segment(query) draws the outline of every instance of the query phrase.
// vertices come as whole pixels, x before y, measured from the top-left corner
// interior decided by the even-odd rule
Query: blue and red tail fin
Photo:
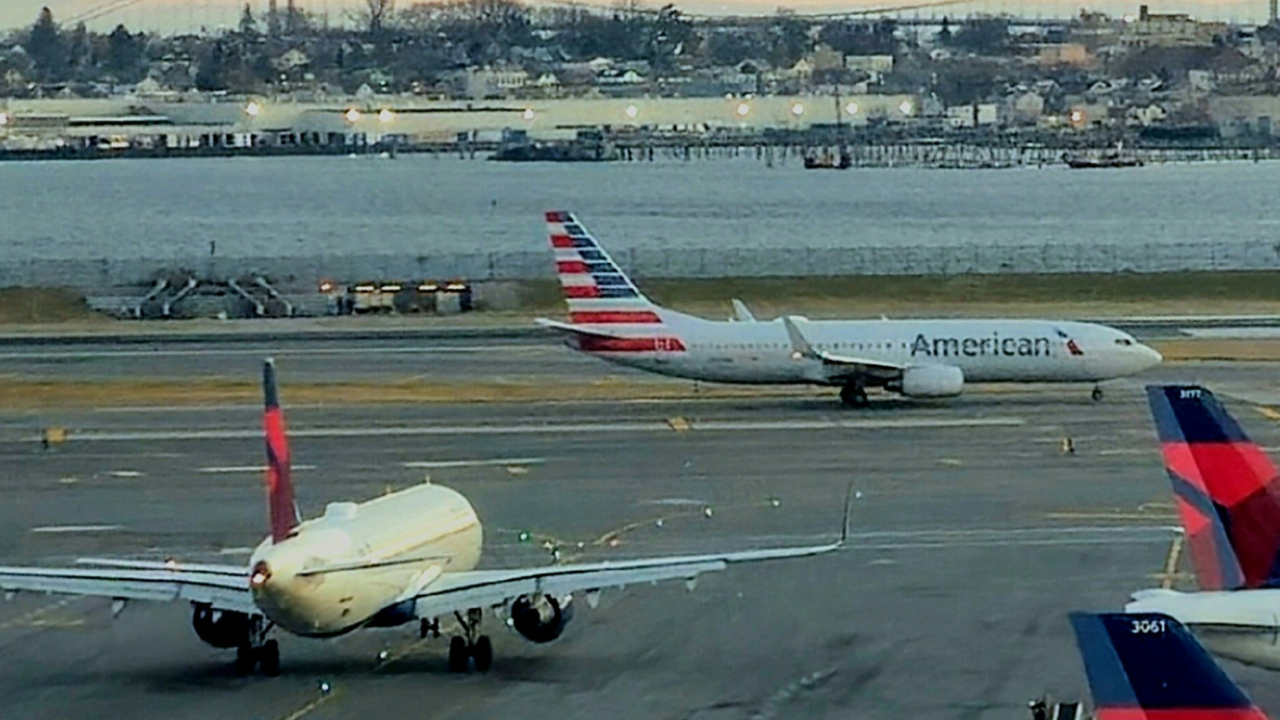
[[[1196,386],[1148,386],[1147,393],[1161,445],[1166,470],[1170,476],[1198,582],[1202,590],[1226,590],[1280,586],[1280,485],[1274,463],[1245,433],[1209,390]]]
[[[265,481],[272,540],[277,543],[287,538],[299,523],[299,515],[295,500],[291,476],[291,457],[284,415],[279,403],[274,361],[269,359],[263,365],[264,428],[267,463]]]
[[[1268,720],[1266,716],[1225,673],[1186,628],[1170,617],[1159,614],[1095,614],[1073,613],[1070,618],[1083,660],[1097,720]]]
[[[628,326],[655,326],[663,323],[657,308],[635,285],[577,219],[567,211],[548,211],[546,215],[550,243],[555,257],[557,272],[569,309],[570,320],[577,325]]]

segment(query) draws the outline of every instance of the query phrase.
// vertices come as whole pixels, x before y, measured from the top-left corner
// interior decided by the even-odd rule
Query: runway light
[[[1083,110],[1078,109],[1071,111],[1070,116],[1070,122],[1073,124],[1079,124],[1083,123],[1085,118],[1085,114]]]
[[[327,293],[333,290],[333,282],[325,280],[321,282],[319,286],[319,291],[322,293]]]
[[[355,108],[351,108],[346,112],[344,116],[347,121],[354,124],[361,119],[361,114],[359,110]]]
[[[382,649],[378,654],[377,658],[379,662],[384,662],[388,659],[389,655],[388,650]]]
[[[389,109],[384,109],[379,112],[378,118],[381,123],[386,124],[392,122],[395,118],[394,112]]]
[[[327,681],[319,681],[318,688],[319,692],[323,695],[328,695],[332,690],[331,684]]]
[[[175,570],[178,568],[178,564],[177,560],[173,558],[170,558],[165,561],[165,567],[170,570]]]
[[[769,500],[771,507],[775,508],[779,508],[781,505],[781,499],[774,497]]]
[[[528,531],[520,531],[518,534],[518,542],[525,543],[531,541],[531,533]]]
[[[664,526],[664,519],[662,518],[658,518],[655,522],[655,526],[659,528],[665,527]]]
[[[750,110],[750,105],[744,102],[743,103],[739,103],[736,109],[737,115],[741,117],[744,117],[749,114]]]
[[[798,117],[804,114],[804,106],[800,103],[795,103],[791,108],[791,113]]]
[[[913,103],[908,100],[902,102],[899,107],[902,114],[907,115],[913,114],[914,107]]]
[[[849,102],[844,108],[846,113],[850,115],[855,115],[859,112],[859,107],[856,102]]]
[[[634,105],[630,105],[625,109],[625,113],[629,118],[634,119],[638,116],[638,107]]]
[[[703,515],[705,518],[709,518],[713,517],[713,511],[710,506],[706,506],[703,510]]]
[[[528,108],[523,111],[522,117],[526,121],[533,121],[535,117],[535,113],[533,109]]]
[[[245,108],[245,113],[251,117],[256,117],[262,112],[262,107],[257,101],[250,101]]]

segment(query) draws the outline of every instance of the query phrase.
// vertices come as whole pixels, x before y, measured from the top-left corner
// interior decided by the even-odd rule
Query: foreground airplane
[[[839,541],[824,545],[507,569],[475,570],[481,556],[482,528],[473,508],[464,496],[440,485],[424,484],[361,503],[329,503],[323,516],[302,522],[294,500],[284,419],[279,405],[273,363],[264,365],[266,472],[270,533],[253,551],[248,567],[123,560],[83,560],[89,569],[0,567],[0,589],[113,598],[116,613],[126,600],[187,601],[193,605],[193,626],[200,639],[217,648],[237,648],[236,670],[245,675],[259,665],[264,675],[279,674],[278,642],[267,637],[274,626],[304,637],[328,638],[366,627],[390,627],[419,621],[422,636],[439,635],[439,617],[455,616],[462,634],[451,638],[448,660],[450,670],[465,673],[471,660],[479,672],[489,670],[493,656],[491,640],[478,632],[486,609],[505,617],[507,625],[534,644],[558,639],[572,615],[572,593],[582,591],[593,607],[602,588],[680,579],[690,582],[701,573],[723,570],[730,564],[812,556],[836,551],[848,535],[849,500]]]
[[[744,305],[736,301],[734,321],[710,321],[660,307],[645,297],[586,229],[568,212],[554,211],[546,214],[557,270],[569,310],[569,323],[540,319],[539,324],[567,335],[573,348],[615,363],[676,377],[717,382],[761,384],[812,384],[841,387],[840,398],[848,405],[866,405],[866,388],[878,387],[910,397],[941,397],[961,394],[965,382],[1097,382],[1137,373],[1161,362],[1161,355],[1125,333],[1102,325],[1062,321],[1004,319],[813,321],[797,316],[758,322]],[[1102,399],[1101,389],[1095,386],[1093,398]]]
[[[1161,614],[1107,614],[1095,615],[1076,613],[1070,617],[1085,668],[1097,720],[1268,720],[1266,716],[1225,673],[1186,629],[1174,619]]]
[[[1161,589],[1144,590],[1134,594],[1126,609],[1132,612],[1158,612],[1171,615],[1190,627],[1212,651],[1235,660],[1280,670],[1280,504],[1280,482],[1276,467],[1264,451],[1252,442],[1209,390],[1196,386],[1149,386],[1146,391],[1186,535],[1186,540],[1200,591],[1187,593]]]

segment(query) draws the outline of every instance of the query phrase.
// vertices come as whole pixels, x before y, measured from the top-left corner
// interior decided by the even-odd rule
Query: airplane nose
[[[1143,369],[1146,369],[1160,364],[1163,360],[1162,354],[1149,346],[1141,345],[1141,349],[1144,356],[1145,362]]]

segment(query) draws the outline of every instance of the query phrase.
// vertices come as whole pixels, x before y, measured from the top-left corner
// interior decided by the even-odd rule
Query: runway
[[[1086,387],[982,393],[933,404],[878,399],[867,412],[851,413],[824,398],[291,407],[300,502],[309,516],[333,500],[365,498],[429,478],[467,493],[486,525],[486,566],[551,561],[543,541],[583,559],[823,542],[837,534],[846,484],[858,488],[850,547],[831,557],[743,568],[703,577],[691,593],[680,583],[605,592],[597,609],[582,604],[562,641],[537,647],[491,624],[498,660],[488,676],[447,674],[444,641],[419,642],[412,630],[369,631],[323,642],[282,636],[283,677],[235,679],[228,654],[200,644],[185,606],[132,604],[113,621],[106,601],[23,596],[0,606],[0,715],[9,718],[101,717],[318,719],[356,717],[530,718],[1025,718],[1025,701],[1046,691],[1060,698],[1080,698],[1086,686],[1066,619],[1067,611],[1117,609],[1130,591],[1158,584],[1177,521],[1140,390],[1146,380],[1203,380],[1243,397],[1273,387],[1276,366],[1224,363],[1165,366],[1149,376],[1111,384],[1104,403],[1089,402]],[[84,408],[45,413],[0,412],[0,563],[57,563],[83,556],[164,557],[227,563],[243,560],[265,532],[258,411],[250,405],[195,408]],[[1275,676],[1229,663],[1228,670],[1268,710],[1280,710]],[[1280,446],[1280,426],[1239,399],[1228,404],[1256,440]],[[45,451],[36,440],[38,428],[55,422],[72,428],[69,442]],[[1073,438],[1075,454],[1062,454],[1062,438]]]
[[[380,328],[375,318],[367,328],[352,324],[341,330],[318,329],[302,320],[285,320],[249,327],[237,325],[221,332],[149,331],[140,326],[129,326],[128,332],[72,335],[0,335],[0,378],[61,380],[211,378],[238,378],[254,369],[263,356],[275,356],[295,382],[333,382],[356,379],[379,381],[428,377],[447,380],[538,379],[614,376],[624,378],[654,377],[567,351],[559,337],[527,322],[513,325],[485,326],[406,327],[402,324]],[[1165,318],[1134,318],[1112,322],[1144,341],[1177,338],[1275,338],[1280,318],[1269,316],[1246,316],[1235,318],[1193,317],[1182,321]]]

